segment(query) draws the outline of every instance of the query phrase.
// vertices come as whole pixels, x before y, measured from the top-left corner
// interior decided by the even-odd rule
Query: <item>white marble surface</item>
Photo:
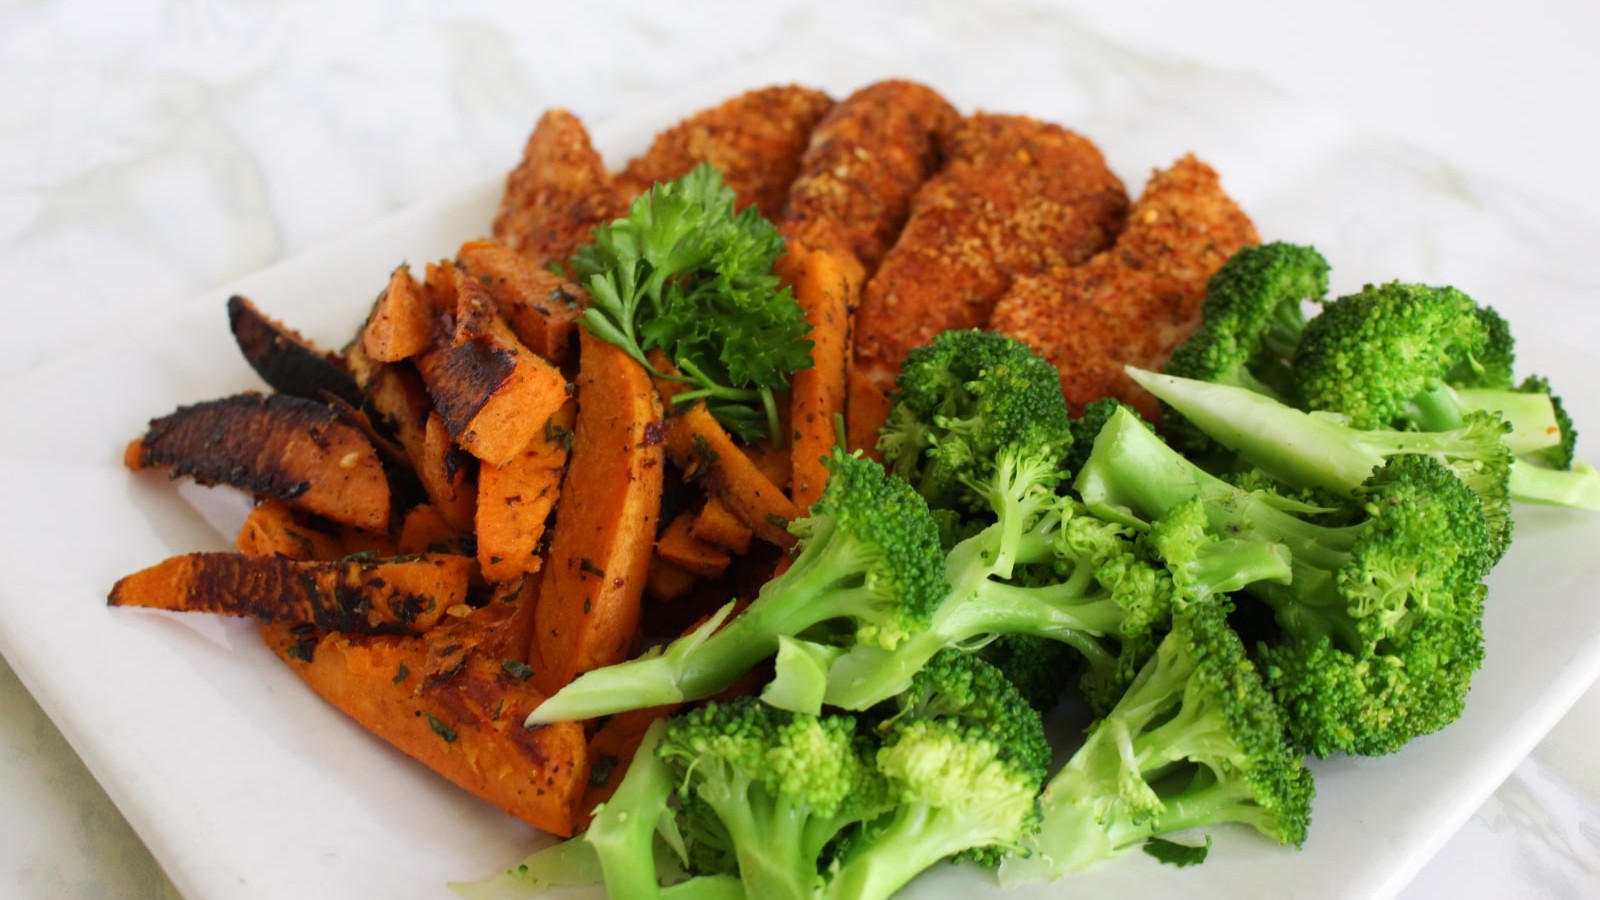
[[[648,98],[809,39],[876,50],[982,52],[972,43],[1000,39],[1049,55],[1052,32],[1088,25],[1155,58],[1257,74],[1418,155],[1442,156],[1513,211],[1535,206],[1600,221],[1600,171],[1590,162],[1600,125],[1585,115],[1600,79],[1600,10],[1571,0],[1541,0],[1517,5],[1349,2],[1313,14],[1265,3],[984,4],[856,3],[501,4],[180,2],[8,2],[0,4],[0,277],[9,327],[0,330],[0,381],[118,323],[312,247],[416,201],[505,170],[540,108],[563,104],[595,122]],[[1600,897],[1600,691],[1591,690],[1404,892],[1403,897]],[[151,857],[8,667],[0,670],[0,897],[175,897]],[[1565,284],[1600,288],[1600,270],[1585,226],[1561,247]],[[1571,303],[1572,320],[1538,323],[1580,347],[1600,344],[1599,303]]]

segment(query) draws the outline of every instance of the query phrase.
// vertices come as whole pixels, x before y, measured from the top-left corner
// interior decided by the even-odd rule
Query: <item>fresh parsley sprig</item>
[[[703,163],[682,178],[656,185],[633,202],[625,216],[595,230],[593,242],[577,250],[569,265],[588,290],[591,301],[578,320],[596,336],[619,347],[658,377],[675,377],[693,386],[677,396],[677,403],[700,399],[723,425],[747,443],[780,434],[775,392],[787,389],[791,373],[810,366],[809,326],[788,288],[771,271],[785,246],[776,228],[752,207],[735,213],[735,197],[715,168]],[[682,375],[663,374],[649,364],[645,353],[657,347],[664,351]]]

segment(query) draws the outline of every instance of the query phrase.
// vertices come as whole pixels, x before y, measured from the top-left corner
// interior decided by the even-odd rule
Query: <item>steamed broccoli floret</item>
[[[924,630],[946,590],[937,528],[923,499],[903,480],[891,478],[872,460],[836,452],[825,491],[806,517],[790,524],[800,551],[787,571],[765,584],[756,599],[740,613],[728,619],[728,608],[699,628],[650,655],[585,673],[538,706],[528,718],[528,724],[578,719],[709,696],[727,687],[752,666],[776,653],[780,636],[799,636],[812,627],[836,620],[849,621],[860,645],[889,648]]]
[[[1515,452],[1525,452],[1555,443],[1555,414],[1548,395],[1515,389],[1512,373],[1513,345],[1509,327],[1501,316],[1457,290],[1391,282],[1331,301],[1306,327],[1293,364],[1306,407],[1340,413],[1359,429],[1406,429],[1446,431],[1460,428],[1468,412],[1498,412],[1511,428],[1506,440]]]
[[[1283,844],[1298,846],[1305,840],[1314,788],[1310,771],[1285,736],[1285,720],[1225,618],[1225,603],[1217,597],[1183,605],[1174,615],[1173,626],[1116,707],[1093,726],[1085,743],[1047,784],[1041,799],[1043,824],[1024,855],[1004,861],[1000,875],[1004,884],[1057,878],[1138,846],[1153,837],[1185,829],[1229,823],[1242,823]]]
[[[1017,690],[1028,704],[1041,711],[1049,710],[1058,702],[1077,669],[1078,659],[1070,646],[1043,636],[1024,634],[1000,635],[980,650],[979,655],[987,662],[996,667]]]
[[[1087,505],[1104,514],[1156,518],[1199,497],[1214,533],[1234,539],[1283,545],[1292,554],[1290,582],[1255,581],[1243,589],[1273,607],[1281,636],[1264,652],[1268,685],[1288,707],[1292,734],[1319,757],[1335,751],[1365,754],[1389,753],[1415,736],[1436,730],[1455,719],[1481,657],[1482,579],[1492,563],[1492,544],[1478,497],[1443,464],[1428,456],[1406,455],[1392,458],[1363,484],[1358,497],[1365,515],[1355,524],[1338,527],[1315,524],[1291,512],[1269,492],[1245,492],[1199,469],[1130,417],[1118,416],[1106,425],[1075,484]],[[1297,664],[1317,655],[1320,668]]]
[[[1301,305],[1305,300],[1320,302],[1327,291],[1329,267],[1324,258],[1313,248],[1279,242],[1244,248],[1229,258],[1209,280],[1199,329],[1175,349],[1164,370],[1178,376],[1239,386],[1281,397],[1294,397],[1297,391],[1290,363],[1307,322]],[[1206,448],[1204,436],[1185,429],[1180,421],[1170,431],[1175,444],[1197,450]]]
[[[811,900],[823,887],[824,854],[842,832],[889,809],[890,794],[875,766],[868,742],[858,734],[854,717],[791,713],[746,697],[726,703],[710,703],[670,719],[656,754],[678,777],[690,826],[703,833],[715,833],[736,862],[737,872],[749,896]]]
[[[1505,424],[1496,416],[1479,412],[1467,412],[1459,427],[1446,431],[1359,430],[1327,414],[1310,414],[1249,390],[1131,369],[1129,375],[1200,430],[1250,464],[1295,489],[1318,489],[1347,497],[1357,494],[1372,472],[1393,456],[1419,454],[1440,458],[1479,496],[1492,535],[1491,561],[1498,561],[1510,544],[1512,527],[1510,478],[1514,456],[1504,442]]]
[[[1038,795],[1050,757],[1040,714],[1025,703],[1007,681],[981,660],[966,654],[948,652],[919,674],[907,692],[895,699],[893,712],[877,726],[883,742],[875,757],[877,770],[885,780],[892,807],[883,815],[861,826],[841,851],[825,896],[860,900],[889,897],[923,871],[948,857],[992,866],[1017,849],[1038,825]]]
[[[1001,446],[1025,446],[1051,467],[1059,469],[1073,439],[1057,370],[1027,345],[997,334],[978,330],[954,330],[941,333],[930,344],[911,351],[897,379],[898,393],[878,446],[892,472],[910,481],[934,509],[950,509],[963,513],[983,509],[985,498],[970,486],[989,481]]]

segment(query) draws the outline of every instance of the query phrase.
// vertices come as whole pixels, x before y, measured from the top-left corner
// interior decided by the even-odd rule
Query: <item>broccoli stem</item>
[[[962,819],[925,804],[913,802],[900,806],[887,826],[875,826],[871,832],[870,851],[846,860],[828,883],[825,896],[842,900],[879,900],[890,897],[924,871],[946,858],[972,845],[969,827]]]
[[[653,848],[658,820],[668,811],[668,801],[676,786],[671,770],[657,757],[655,752],[665,730],[665,721],[657,719],[647,730],[625,774],[611,798],[596,809],[592,822],[581,838],[597,855],[608,893],[612,896],[647,898],[660,896]]]
[[[1528,503],[1566,507],[1600,512],[1600,471],[1585,463],[1576,462],[1570,470],[1544,468],[1519,458],[1512,461],[1509,488],[1512,499]]]
[[[1561,442],[1561,427],[1549,394],[1541,392],[1478,388],[1453,388],[1454,402],[1459,411],[1455,418],[1456,427],[1460,427],[1462,413],[1476,412],[1497,413],[1511,428],[1503,437],[1505,445],[1515,454],[1521,455],[1535,452],[1556,446]]]

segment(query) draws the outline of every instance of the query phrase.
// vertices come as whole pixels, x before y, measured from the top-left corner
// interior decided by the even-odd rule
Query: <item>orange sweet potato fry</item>
[[[457,785],[541,830],[560,836],[572,835],[580,802],[589,782],[589,757],[582,723],[570,722],[530,729],[523,727],[524,717],[545,698],[523,674],[524,669],[480,652],[467,652],[446,670],[429,670],[431,641],[426,637],[325,634],[279,625],[263,629],[268,644],[318,695],[388,742]]]
[[[492,297],[500,313],[521,342],[532,351],[555,365],[563,365],[571,356],[576,324],[585,294],[581,288],[537,264],[534,259],[496,241],[479,240],[465,243],[458,252],[457,263],[482,283]]]
[[[809,334],[813,367],[795,372],[791,386],[791,449],[790,497],[797,510],[806,511],[821,495],[829,472],[823,462],[838,441],[836,420],[844,414],[850,349],[850,321],[861,287],[861,268],[852,258],[821,250],[806,254],[799,264],[792,291],[812,329]]]
[[[507,581],[539,570],[542,564],[540,549],[548,519],[557,502],[572,440],[576,405],[570,401],[561,406],[526,448],[503,467],[485,463],[479,469],[475,519],[477,556],[485,578],[491,582]]]
[[[678,515],[664,530],[656,542],[655,552],[657,558],[701,578],[720,576],[727,568],[731,560],[729,554],[714,545],[696,538],[692,533],[695,514],[690,511]]]
[[[493,328],[455,345],[427,353],[417,359],[419,371],[450,434],[461,447],[485,462],[503,466],[528,444],[568,396],[567,382],[557,369],[515,341],[508,341]]]
[[[278,497],[301,509],[346,524],[380,533],[388,527],[391,503],[389,484],[375,447],[359,429],[342,421],[326,404],[290,395],[246,393],[186,406],[150,422],[147,432],[128,446],[123,460],[130,469],[159,468],[209,484],[229,484],[265,497]]]
[[[442,418],[438,413],[430,412],[425,419],[420,459],[416,460],[416,473],[431,501],[449,526],[458,531],[469,531],[473,525],[477,495],[473,460],[455,445]]]
[[[698,512],[691,532],[695,538],[719,547],[733,555],[741,555],[748,552],[753,535],[751,529],[737,516],[728,507],[718,496],[707,496],[705,503]]]
[[[247,516],[236,539],[236,545],[241,552],[254,556],[279,556],[294,560],[332,560],[346,554],[342,544],[335,535],[307,526],[297,518],[287,502],[275,499],[267,499],[256,505]]]
[[[330,561],[300,561],[278,556],[251,556],[240,553],[199,552],[176,556],[118,580],[108,598],[109,605],[248,616],[271,622],[309,623],[325,629],[366,633],[415,633],[434,627],[445,610],[465,602],[472,558],[442,554],[372,560],[349,558]]]
[[[542,690],[553,692],[581,672],[625,659],[634,643],[640,604],[660,507],[663,471],[661,408],[647,372],[623,351],[584,332],[580,336],[576,421],[567,477],[544,568],[536,617],[537,629],[538,683]]]
[[[436,340],[441,323],[439,312],[430,302],[406,265],[402,264],[392,272],[388,283],[377,299],[360,336],[360,344],[365,354],[374,362],[395,362],[413,357],[427,350]]]

